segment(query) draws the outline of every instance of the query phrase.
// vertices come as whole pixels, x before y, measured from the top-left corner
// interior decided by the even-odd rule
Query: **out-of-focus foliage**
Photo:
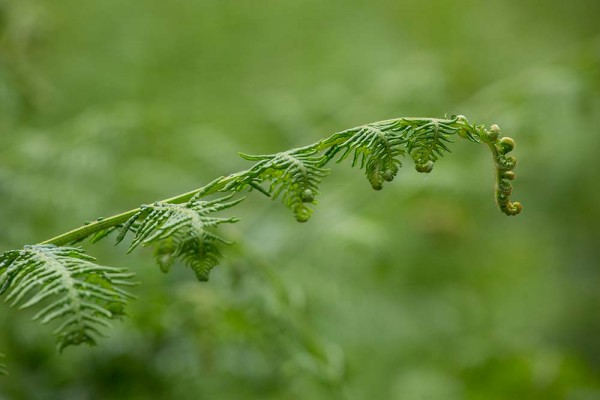
[[[11,376],[0,378],[0,397],[10,399],[176,398],[181,399],[329,399],[333,398],[434,399],[591,399],[600,398],[599,290],[600,190],[597,184],[600,114],[600,3],[593,1],[552,2],[468,1],[295,2],[211,0],[162,2],[1,0],[0,9],[0,251],[39,241],[88,221],[191,189],[246,165],[235,153],[262,154],[307,144],[346,127],[402,115],[435,116],[462,114],[479,123],[497,123],[518,142],[517,191],[526,208],[518,218],[504,218],[493,206],[489,184],[492,174],[488,152],[466,143],[453,147],[455,156],[444,158],[430,176],[403,171],[382,193],[370,191],[358,169],[341,168],[320,186],[320,209],[307,224],[293,224],[283,206],[254,195],[238,207],[243,223],[227,228],[227,237],[243,242],[211,276],[211,282],[199,284],[188,269],[178,268],[165,277],[154,267],[151,253],[126,256],[106,242],[92,251],[103,264],[131,266],[142,284],[132,290],[142,298],[127,309],[131,317],[116,326],[100,347],[68,349],[58,357],[48,332],[29,319],[35,315],[4,308],[0,316],[0,347]]]

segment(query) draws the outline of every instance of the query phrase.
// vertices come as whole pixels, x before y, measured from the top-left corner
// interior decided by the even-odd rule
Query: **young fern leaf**
[[[210,214],[233,207],[245,198],[229,201],[233,194],[224,197],[209,201],[199,201],[195,197],[185,203],[177,204],[158,202],[148,205],[143,205],[123,226],[117,238],[117,243],[123,240],[128,231],[134,232],[134,236],[128,252],[132,251],[141,244],[142,246],[155,245],[155,256],[162,271],[167,273],[175,258],[179,258],[194,271],[199,281],[207,281],[212,268],[218,264],[222,256],[218,247],[219,244],[229,244],[231,243],[211,231],[222,223],[234,223],[240,220],[234,217],[228,218],[211,217]]]
[[[315,198],[318,194],[318,186],[323,178],[328,174],[329,170],[322,168],[324,160],[322,156],[316,156],[317,150],[313,148],[302,148],[270,155],[252,155],[240,154],[245,160],[258,161],[239,182],[232,182],[239,189],[247,185],[264,192],[259,185],[262,181],[270,181],[270,187],[266,191],[274,200],[281,196],[283,204],[292,210],[297,222],[307,222],[314,211],[306,204],[316,204]]]
[[[107,321],[124,315],[124,306],[131,295],[120,287],[134,284],[129,280],[133,274],[124,269],[116,268],[94,264],[94,258],[85,254],[82,249],[73,247],[59,247],[50,244],[25,246],[21,251],[8,251],[0,256],[0,294],[7,293],[6,301],[12,306],[18,305],[22,309],[44,304],[43,308],[34,316],[34,320],[39,320],[43,325],[57,320],[62,322],[54,332],[57,336],[59,351],[70,345],[85,343],[95,345],[98,336],[102,336],[100,329],[111,325]]]
[[[398,131],[399,126],[398,121],[385,121],[381,123],[370,124],[341,132],[322,142],[321,145],[329,148],[324,154],[327,162],[342,152],[336,162],[339,163],[346,159],[352,153],[352,167],[358,165],[362,170],[364,167],[367,178],[374,190],[381,190],[385,181],[389,182],[393,180],[402,165],[399,157],[404,155],[405,151],[404,147],[406,140]]]

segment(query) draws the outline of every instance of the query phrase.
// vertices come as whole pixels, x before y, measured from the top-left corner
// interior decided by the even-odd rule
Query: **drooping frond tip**
[[[486,143],[489,147],[494,158],[494,162],[496,173],[495,198],[498,205],[502,212],[509,216],[513,216],[517,215],[522,211],[523,207],[520,202],[510,202],[510,196],[513,190],[511,182],[516,178],[514,171],[518,162],[515,157],[507,155],[513,151],[516,145],[514,140],[509,137],[500,137],[501,132],[499,126],[494,124],[487,128],[482,125],[472,125],[472,129],[476,132],[480,141]]]
[[[68,346],[84,343],[95,344],[98,337],[102,336],[101,328],[110,326],[108,321],[124,315],[124,306],[131,295],[120,287],[134,284],[129,280],[133,274],[123,269],[94,264],[94,258],[85,254],[82,249],[73,247],[58,247],[54,245],[28,245],[19,251],[8,251],[0,256],[0,294],[7,293],[6,301],[12,306],[18,305],[22,309],[40,305],[44,306],[33,318],[44,324],[59,320],[59,325],[54,332],[58,340],[58,348],[61,350]]]
[[[520,202],[511,202],[509,197],[512,193],[512,184],[509,182],[515,179],[515,175],[514,170],[516,166],[517,162],[515,158],[511,156],[506,156],[515,148],[515,143],[513,139],[509,137],[504,137],[497,143],[493,145],[497,148],[498,155],[496,160],[497,168],[496,199],[499,206],[504,213],[512,216],[517,215],[522,211],[523,207]]]

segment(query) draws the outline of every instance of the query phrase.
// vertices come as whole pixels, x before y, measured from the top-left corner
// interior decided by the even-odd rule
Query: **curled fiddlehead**
[[[514,170],[517,164],[516,158],[507,155],[515,149],[515,141],[509,137],[504,137],[500,138],[500,128],[494,124],[489,129],[482,125],[477,126],[473,125],[472,128],[478,133],[480,140],[488,145],[493,155],[496,175],[495,198],[500,210],[507,215],[512,216],[517,215],[522,211],[523,207],[520,202],[511,202],[510,198],[513,188],[511,183],[516,177]]]

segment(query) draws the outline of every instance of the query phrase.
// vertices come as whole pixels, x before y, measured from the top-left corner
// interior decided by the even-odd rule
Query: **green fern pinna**
[[[212,268],[217,265],[221,257],[221,248],[229,242],[215,232],[219,225],[238,222],[235,217],[218,217],[214,214],[234,207],[245,199],[237,193],[254,190],[274,199],[279,198],[293,213],[297,221],[305,223],[310,217],[319,192],[319,185],[329,172],[326,166],[332,161],[339,163],[350,158],[352,166],[362,168],[373,190],[381,190],[384,184],[393,180],[402,165],[401,158],[407,155],[411,157],[418,172],[429,173],[437,160],[449,151],[449,145],[455,137],[486,145],[491,151],[495,167],[495,199],[501,211],[508,216],[518,215],[522,209],[520,202],[510,202],[516,159],[508,155],[514,148],[514,141],[507,137],[500,138],[500,127],[470,124],[463,115],[449,118],[400,118],[371,123],[342,131],[313,144],[275,154],[254,156],[242,154],[243,159],[256,162],[249,169],[216,179],[204,187],[107,218],[103,218],[35,245],[29,245],[20,250],[10,250],[0,255],[0,294],[5,294],[8,304],[22,308],[41,307],[33,318],[43,323],[55,322],[59,350],[82,343],[95,344],[103,328],[110,326],[109,321],[124,315],[124,306],[131,296],[124,288],[133,284],[132,273],[123,269],[96,264],[95,259],[73,245],[87,239],[93,244],[115,232],[117,244],[131,234],[130,252],[139,246],[153,246],[159,267],[166,273],[176,259],[192,268],[199,280],[206,281]],[[218,195],[213,200],[204,200],[208,195]]]

